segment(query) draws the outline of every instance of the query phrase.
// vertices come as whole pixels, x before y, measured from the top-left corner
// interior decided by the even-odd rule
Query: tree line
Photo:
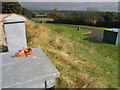
[[[104,27],[109,27],[120,28],[120,18],[118,18],[120,15],[120,13],[114,12],[106,12],[94,11],[90,10],[92,11],[79,12],[75,11],[77,12],[62,13],[56,9],[55,9],[49,13],[49,17],[54,18],[54,23],[58,23],[71,24],[75,24],[80,25],[78,24],[83,25],[95,26]]]

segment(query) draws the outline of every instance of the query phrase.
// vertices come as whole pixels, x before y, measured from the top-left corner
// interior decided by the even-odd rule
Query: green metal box
[[[120,29],[116,28],[111,28],[113,29],[106,29],[104,30],[103,41],[111,44],[120,44]]]

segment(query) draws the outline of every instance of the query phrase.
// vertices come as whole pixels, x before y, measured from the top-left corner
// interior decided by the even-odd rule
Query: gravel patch
[[[2,22],[0,22],[0,53],[3,52],[4,52],[8,51],[7,46],[5,34],[3,30]]]

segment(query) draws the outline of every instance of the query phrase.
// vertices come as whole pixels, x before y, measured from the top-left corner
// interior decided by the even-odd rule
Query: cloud
[[[103,2],[21,2],[21,5],[26,8],[30,10],[54,10],[52,9],[57,8],[59,10],[71,10],[86,11],[87,9],[88,8],[94,8],[100,11],[118,11],[118,3],[116,2],[104,2],[104,5]]]

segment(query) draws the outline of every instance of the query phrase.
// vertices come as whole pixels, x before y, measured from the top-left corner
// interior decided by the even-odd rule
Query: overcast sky
[[[118,3],[116,2],[103,2],[105,3],[101,2],[21,2],[21,5],[26,8],[30,10],[54,10],[52,9],[57,8],[59,10],[72,10],[85,11],[88,9],[86,8],[91,8],[96,9],[100,11],[116,11],[117,13],[118,9]]]
[[[18,0],[16,1],[23,2],[119,2],[120,0]]]

